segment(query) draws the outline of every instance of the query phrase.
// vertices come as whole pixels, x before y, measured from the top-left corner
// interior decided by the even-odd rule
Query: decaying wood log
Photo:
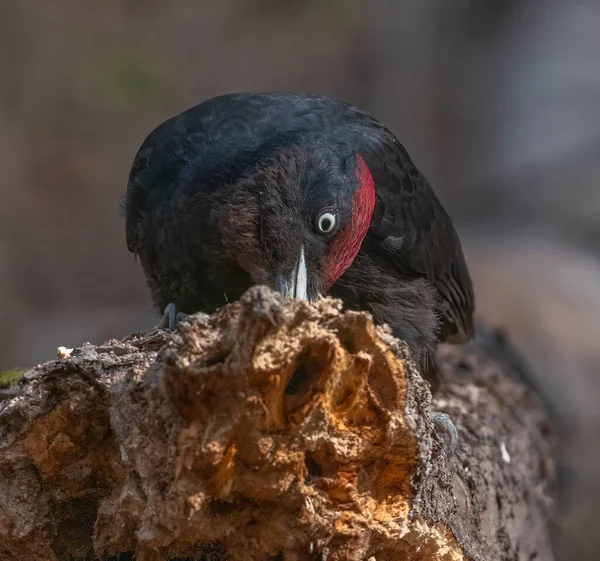
[[[285,301],[267,289],[255,288],[213,316],[198,315],[183,323],[178,333],[160,331],[95,346],[88,344],[25,373],[18,395],[0,402],[0,559],[17,561],[102,558],[152,560],[172,559],[289,560],[550,560],[548,520],[552,505],[554,471],[546,419],[535,394],[514,376],[501,343],[490,336],[485,344],[440,348],[439,359],[444,383],[433,401],[427,385],[411,364],[406,346],[372,323],[368,314],[342,311],[338,301],[324,300],[313,306],[301,301]],[[431,420],[431,408],[449,413],[460,434],[460,450],[449,459]]]

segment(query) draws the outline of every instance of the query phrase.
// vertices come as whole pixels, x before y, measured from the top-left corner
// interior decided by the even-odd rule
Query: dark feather
[[[405,149],[390,131],[366,113],[343,102],[325,97],[299,94],[273,93],[269,94],[231,94],[211,99],[161,124],[144,141],[134,161],[124,202],[127,243],[129,250],[140,255],[156,302],[161,305],[176,292],[172,285],[196,282],[195,293],[188,294],[189,287],[176,289],[186,293],[180,299],[193,307],[217,304],[216,290],[219,280],[208,255],[198,244],[199,237],[214,250],[217,246],[214,235],[194,213],[205,203],[207,214],[225,194],[222,186],[232,185],[270,149],[288,144],[290,136],[312,132],[336,143],[344,143],[362,156],[371,171],[376,187],[376,205],[369,230],[356,263],[365,263],[361,256],[377,257],[377,265],[387,280],[371,299],[363,297],[365,307],[386,323],[402,325],[402,291],[393,291],[393,278],[400,285],[413,283],[414,289],[406,289],[406,294],[429,294],[421,286],[424,282],[435,288],[435,307],[442,319],[437,338],[453,342],[465,342],[472,337],[474,302],[472,284],[455,228],[427,181],[414,165]],[[331,289],[332,294],[347,292],[348,275],[363,278],[354,266]],[[164,252],[185,246],[179,262],[167,262]],[[188,238],[179,223],[195,220],[196,238]],[[423,319],[429,338],[433,319],[429,316]],[[416,303],[409,313],[414,324],[419,307]],[[247,278],[241,278],[231,290],[241,289]],[[413,325],[416,334],[421,328]]]

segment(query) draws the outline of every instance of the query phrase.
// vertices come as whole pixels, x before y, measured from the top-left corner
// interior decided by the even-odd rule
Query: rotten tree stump
[[[8,561],[114,559],[161,560],[174,558],[248,560],[524,560],[551,561],[549,531],[554,475],[550,437],[541,404],[531,390],[514,376],[500,341],[441,348],[438,354],[444,383],[432,403],[429,387],[412,365],[407,347],[364,313],[343,311],[338,301],[324,300],[312,306],[302,301],[286,301],[267,289],[255,288],[213,316],[197,315],[184,322],[178,333],[160,331],[98,346],[82,345],[69,356],[35,367],[24,376],[17,396],[0,401],[0,559]],[[449,413],[461,435],[459,451],[449,459],[430,417],[432,408]]]

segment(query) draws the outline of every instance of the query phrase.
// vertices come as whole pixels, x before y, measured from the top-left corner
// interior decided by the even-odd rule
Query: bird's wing
[[[376,186],[376,204],[368,236],[370,243],[374,243],[378,250],[392,261],[398,271],[406,276],[425,276],[435,285],[441,297],[440,310],[443,320],[440,339],[457,343],[467,342],[473,336],[473,320],[474,302],[473,287],[460,242],[452,221],[442,206],[428,182],[412,162],[405,149],[390,131],[360,111],[353,135],[359,143],[359,151],[369,167]]]

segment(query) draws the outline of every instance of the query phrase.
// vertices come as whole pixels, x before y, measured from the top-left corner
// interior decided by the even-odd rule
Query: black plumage
[[[326,97],[300,94],[273,93],[269,94],[232,94],[210,99],[161,124],[146,139],[135,157],[124,202],[128,248],[140,257],[156,307],[162,310],[171,302],[182,312],[210,311],[239,297],[247,287],[257,283],[286,288],[291,272],[297,276],[300,249],[307,268],[306,295],[309,299],[325,292],[343,299],[347,307],[371,311],[377,321],[389,323],[395,335],[408,341],[417,363],[426,366],[438,341],[465,342],[473,336],[473,288],[458,237],[451,220],[423,175],[417,170],[403,146],[389,130],[366,113],[346,103]],[[361,158],[366,164],[375,187],[374,207],[365,224],[365,234],[351,222],[358,221],[356,193],[364,186],[359,175]],[[360,235],[356,256],[340,238],[355,240]],[[320,229],[332,216],[336,226],[329,233]],[[334,274],[350,256],[349,265],[337,279]]]

